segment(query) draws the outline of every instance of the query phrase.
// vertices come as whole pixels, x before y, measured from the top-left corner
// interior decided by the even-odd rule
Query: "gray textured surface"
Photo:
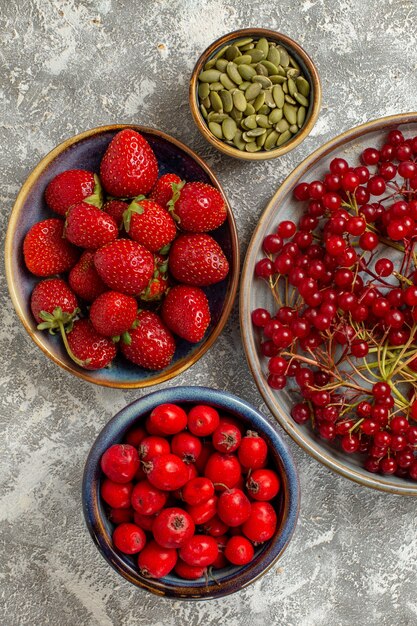
[[[376,1],[284,0],[280,3],[218,0],[159,0],[144,2],[137,0],[0,0],[0,96],[1,232],[4,239],[8,215],[20,186],[37,161],[59,142],[80,131],[109,122],[137,122],[163,129],[189,144],[215,168],[235,211],[243,252],[266,201],[293,167],[323,141],[354,125],[376,117],[415,109],[417,52],[413,35],[417,16],[416,3],[411,0]],[[134,588],[117,576],[105,563],[87,535],[81,513],[80,484],[85,456],[98,431],[117,410],[141,394],[97,388],[67,375],[46,359],[24,333],[13,311],[2,274],[1,281],[0,369],[2,440],[0,519],[2,549],[0,622],[6,626],[24,625],[165,626],[200,624],[310,626],[392,625],[410,626],[417,623],[415,501],[371,492],[330,473],[289,442],[298,463],[303,491],[301,514],[295,537],[278,566],[250,588],[224,600],[190,604],[159,599]],[[187,101],[187,80],[197,56],[213,39],[238,27],[267,26],[293,36],[311,53],[322,75],[324,109],[310,138],[293,152],[273,163],[246,164],[223,157],[206,144],[192,123]],[[176,382],[210,385],[236,392],[262,409],[262,403],[245,365],[236,310],[213,350]]]

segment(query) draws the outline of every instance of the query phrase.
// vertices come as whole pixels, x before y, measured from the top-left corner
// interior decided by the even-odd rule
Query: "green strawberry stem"
[[[41,311],[38,316],[44,321],[37,326],[37,330],[48,330],[50,334],[55,334],[59,331],[63,340],[67,353],[74,362],[81,367],[84,367],[90,363],[92,359],[87,359],[83,361],[77,358],[73,353],[68,343],[67,334],[72,329],[75,316],[79,313],[79,309],[77,308],[71,313],[63,312],[61,307],[56,307],[52,313],[45,311]]]
[[[58,321],[60,333],[65,346],[67,352],[69,356],[75,363],[81,367],[87,366],[91,361],[89,358],[83,361],[77,358],[72,351],[69,345],[67,337],[67,333],[63,323],[61,320]]]
[[[180,183],[171,183],[171,187],[173,191],[173,195],[167,206],[168,210],[171,214],[173,219],[179,224],[181,220],[180,220],[179,216],[175,213],[175,205],[179,198],[181,190],[185,186],[185,181],[181,181]]]
[[[144,195],[140,195],[135,198],[132,201],[124,212],[123,215],[123,222],[126,232],[129,232],[132,213],[143,214],[144,210],[140,203],[142,200],[146,199]]]
[[[93,190],[93,194],[84,199],[84,203],[85,202],[92,205],[100,209],[102,208],[104,199],[103,192],[99,177],[95,173],[94,175],[95,185]]]

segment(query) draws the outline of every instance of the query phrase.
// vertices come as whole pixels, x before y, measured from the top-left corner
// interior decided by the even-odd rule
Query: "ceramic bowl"
[[[296,525],[299,506],[299,487],[297,471],[291,454],[279,435],[262,414],[243,400],[227,392],[201,387],[175,387],[152,393],[130,404],[112,418],[98,436],[92,447],[85,466],[82,493],[84,514],[89,531],[100,553],[117,572],[133,584],[156,594],[179,599],[206,599],[224,596],[242,589],[256,580],[271,567],[282,554],[289,542]],[[268,444],[272,461],[280,476],[282,484],[279,500],[277,531],[271,540],[258,547],[254,558],[248,565],[241,567],[231,566],[215,572],[217,582],[210,580],[185,581],[171,574],[160,580],[153,580],[142,577],[138,572],[134,559],[120,553],[113,548],[111,537],[113,526],[106,518],[104,507],[99,495],[101,478],[100,459],[105,450],[112,444],[121,442],[127,431],[136,423],[140,423],[158,404],[167,403],[180,403],[187,411],[187,406],[198,403],[210,405],[239,419],[247,427],[260,433]]]
[[[379,147],[390,130],[398,127],[407,137],[417,135],[417,113],[409,113],[378,119],[352,129],[329,141],[304,160],[288,177],[282,184],[267,206],[255,230],[247,252],[242,275],[240,303],[240,316],[242,337],[249,366],[256,383],[267,405],[280,424],[293,439],[297,443],[317,460],[338,473],[362,485],[397,494],[417,496],[417,483],[395,476],[380,475],[367,472],[361,465],[361,459],[356,455],[347,455],[334,445],[318,438],[306,425],[297,425],[290,416],[290,411],[293,401],[287,390],[275,391],[268,386],[265,374],[267,370],[267,360],[261,356],[259,348],[259,338],[253,330],[251,319],[251,311],[260,306],[274,311],[274,304],[270,290],[264,288],[261,281],[254,279],[254,268],[257,261],[263,256],[261,250],[262,242],[267,233],[274,232],[278,222],[286,219],[298,221],[300,205],[292,199],[292,190],[301,181],[321,180],[328,167],[329,162],[336,157],[346,158],[351,163],[365,147],[372,146]]]
[[[321,86],[317,68],[308,54],[298,43],[286,35],[275,31],[261,28],[248,28],[234,31],[223,36],[212,43],[200,56],[192,72],[189,89],[189,101],[192,115],[197,126],[204,138],[220,151],[227,155],[240,159],[256,161],[273,159],[279,157],[295,148],[308,136],[317,120],[321,105]],[[220,48],[227,44],[232,44],[235,40],[250,36],[256,38],[265,37],[284,46],[299,64],[305,77],[310,82],[310,103],[305,122],[302,128],[292,139],[281,146],[269,151],[261,151],[253,153],[242,151],[216,138],[209,129],[200,111],[198,93],[198,77],[207,61],[213,57]]]
[[[104,386],[123,388],[138,388],[160,383],[181,373],[197,361],[209,348],[220,334],[230,313],[236,293],[239,273],[239,245],[234,218],[226,198],[228,217],[225,223],[211,234],[222,247],[230,265],[229,276],[222,282],[204,289],[209,301],[212,319],[204,339],[197,345],[179,339],[173,361],[166,369],[160,372],[150,372],[117,357],[115,364],[108,369],[89,371],[81,369],[67,356],[59,337],[38,330],[30,309],[30,294],[38,279],[27,270],[23,259],[22,244],[27,231],[34,223],[52,216],[44,201],[44,191],[50,180],[61,171],[74,168],[83,168],[98,172],[101,158],[114,135],[123,128],[133,128],[142,133],[151,145],[158,159],[160,173],[173,172],[190,181],[202,181],[213,185],[225,196],[217,179],[207,164],[185,145],[163,132],[135,125],[112,125],[93,129],[72,137],[56,147],[37,165],[22,186],[12,211],[7,231],[5,257],[7,279],[10,295],[19,318],[32,339],[50,359],[69,372],[87,381]]]

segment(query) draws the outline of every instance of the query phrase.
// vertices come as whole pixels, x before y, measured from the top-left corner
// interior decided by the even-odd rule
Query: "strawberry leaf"
[[[142,200],[146,199],[144,195],[140,195],[135,198],[132,201],[124,212],[123,215],[123,224],[126,232],[129,232],[132,215],[134,213],[139,214],[143,214],[145,209],[143,207],[140,203]]]
[[[103,192],[99,177],[94,173],[95,186],[94,184],[93,194],[84,199],[84,203],[85,202],[96,207],[100,209],[102,208],[104,199],[103,196]]]
[[[178,223],[180,223],[180,219],[175,212],[175,205],[179,198],[181,190],[185,186],[185,181],[181,181],[180,183],[171,183],[171,187],[173,192],[173,195],[170,201],[168,202],[167,207],[168,210],[171,214],[174,220]]]

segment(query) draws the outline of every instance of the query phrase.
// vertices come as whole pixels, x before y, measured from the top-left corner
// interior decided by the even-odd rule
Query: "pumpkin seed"
[[[222,126],[222,132],[224,137],[229,140],[233,140],[235,134],[237,130],[237,126],[236,121],[229,117],[223,121]]]
[[[267,133],[263,133],[265,134],[260,135],[256,138],[256,142],[259,147],[263,147],[263,146],[265,142],[267,137]]]
[[[255,82],[256,83],[251,83],[248,87],[245,92],[245,97],[247,101],[250,101],[254,99],[258,96],[261,91],[262,88],[260,84]]]
[[[289,129],[292,134],[296,134],[298,131],[299,130],[297,124],[293,125],[292,124],[289,128]]]
[[[220,124],[216,122],[209,122],[208,124],[209,128],[213,135],[219,139],[223,138],[222,128]]]
[[[253,141],[253,138],[252,138],[248,136],[246,131],[242,133],[242,139],[247,143]]]
[[[297,61],[291,56],[289,58],[290,65],[294,68],[298,70],[300,70],[301,69]]]
[[[225,57],[228,61],[232,61],[238,56],[240,56],[240,51],[238,47],[234,45],[230,45],[226,51],[225,56]]]
[[[219,95],[222,101],[223,106],[223,110],[227,113],[228,113],[232,110],[233,106],[233,100],[231,95],[229,91],[224,89],[219,92]]]
[[[256,115],[256,121],[259,127],[267,129],[271,127],[271,123],[269,121],[267,116],[266,115],[258,114],[260,115]]]
[[[306,107],[310,104],[309,103],[308,99],[304,97],[301,93],[295,92],[293,98],[301,105]]]
[[[288,130],[290,126],[290,125],[286,119],[282,119],[275,125],[275,129],[280,133],[282,133]]]
[[[227,60],[222,58],[223,59],[218,59],[216,62],[216,69],[217,69],[222,72],[225,72],[228,62]]]
[[[265,94],[264,92],[260,92],[256,98],[253,104],[253,106],[256,112],[258,112],[260,108],[264,105],[265,99]]]
[[[238,68],[233,62],[229,62],[226,69],[227,74],[232,81],[238,85],[242,82],[243,82],[243,80],[240,73],[239,74]],[[295,88],[295,83],[294,86]]]
[[[205,108],[208,109],[211,107],[211,103],[209,97],[207,97],[201,101],[201,104],[204,105]]]
[[[233,139],[233,144],[240,150],[244,150],[245,148],[246,142],[243,141],[242,136],[242,132],[238,129],[235,134],[234,138]]]
[[[285,101],[293,105],[295,105],[298,103],[292,97],[287,94],[285,96]]]
[[[255,44],[253,43],[249,43],[244,45],[239,46],[241,52],[246,52],[254,48]]]
[[[268,76],[268,71],[266,67],[261,63],[257,63],[255,67],[256,73],[259,75]]]
[[[264,57],[262,58],[266,58],[268,54],[269,50],[269,45],[267,39],[263,37],[261,37],[256,44],[255,49],[257,49],[263,52]]]
[[[265,104],[271,108],[271,109],[276,107],[276,103],[273,97],[272,90],[268,90],[266,91],[265,92]]]
[[[244,64],[249,65],[252,61],[250,55],[248,55],[244,54],[234,59],[234,63],[237,65],[241,65]]]
[[[290,78],[296,79],[300,74],[300,70],[292,68],[287,69],[287,77],[292,77]]]
[[[214,57],[206,62],[204,66],[204,70],[208,70],[212,68],[216,65],[216,60]]]
[[[290,77],[288,77],[288,82],[287,80],[288,88],[290,96],[293,96],[296,91],[297,91],[296,84],[292,78]]]
[[[224,87],[221,82],[215,81],[217,82],[211,83],[210,83],[209,87],[210,91],[219,91],[223,89]]]
[[[200,82],[204,82],[211,83],[219,80],[221,73],[219,70],[215,69],[207,69],[209,70],[205,70],[200,73],[199,78]]]
[[[273,84],[283,84],[287,80],[285,76],[282,76],[278,74],[279,75],[272,75],[271,74],[270,79]]]
[[[242,120],[242,124],[244,122],[246,129],[250,130],[251,129],[255,129],[257,126],[257,122],[256,117],[258,117],[254,114],[244,118],[244,120]]]
[[[206,107],[202,104],[201,103],[200,108],[203,118],[207,120],[208,117],[208,113]]]
[[[286,71],[282,65],[279,65],[278,68],[278,74],[285,77],[287,76]]]
[[[222,58],[225,54],[227,50],[229,47],[229,45],[227,45],[223,47],[216,53],[215,54],[213,58],[217,60],[217,59]]]
[[[253,141],[246,144],[245,149],[248,152],[253,153],[258,151],[261,150],[261,147],[257,145],[257,143]]]
[[[254,48],[254,49],[249,50],[248,53],[251,57],[253,63],[257,63],[264,59],[265,55],[263,51],[259,49]]]
[[[277,46],[277,48],[280,54],[280,65],[287,68],[290,62],[290,58],[286,49],[282,46]]]
[[[238,90],[235,90],[232,96],[233,98],[234,107],[239,111],[243,112],[246,108],[247,104],[247,100],[245,96],[242,91]]]
[[[244,112],[243,112],[245,117],[252,115],[256,112],[254,107],[252,104],[248,103],[248,104]]]
[[[305,120],[306,114],[306,108],[302,106],[300,107],[299,108],[297,114],[297,124],[300,129],[303,125]]]
[[[226,113],[222,113],[214,111],[211,111],[208,115],[208,120],[209,122],[213,122],[222,123],[223,121],[229,117]]]
[[[292,104],[285,103],[283,109],[284,117],[286,118],[290,125],[298,123],[297,122],[297,110],[295,106],[291,105]]]
[[[270,150],[274,147],[275,147],[277,141],[279,137],[279,133],[275,131],[272,131],[267,137],[264,144],[264,149],[266,150]]]
[[[282,88],[284,92],[284,94],[288,94],[288,87],[287,80],[286,82],[282,84]]]
[[[217,112],[222,112],[223,110],[223,106],[222,101],[219,95],[216,91],[212,91],[210,94],[210,100],[213,110]]]
[[[244,92],[251,83],[250,81],[244,81],[239,85],[239,89]]]
[[[266,129],[264,128],[257,128],[247,131],[247,136],[250,137],[257,137],[266,133]]]
[[[282,108],[274,108],[269,115],[268,119],[270,123],[271,124],[275,124],[279,122],[282,118],[283,117],[283,113]]]
[[[278,67],[269,61],[267,60],[263,60],[262,62],[261,60],[261,65],[266,68],[268,76],[277,75],[278,75]]]
[[[241,77],[246,81],[251,81],[252,77],[256,76],[256,70],[252,66],[245,64],[244,64],[236,66]]]
[[[278,49],[274,46],[270,44],[267,59],[267,60],[276,66],[276,67],[280,65],[280,53]]]
[[[277,146],[280,146],[288,141],[291,137],[291,132],[288,130],[283,133],[282,133],[277,141]]]
[[[272,92],[273,98],[275,103],[278,108],[282,108],[284,105],[284,94],[283,89],[281,85],[275,85],[272,90]]]
[[[242,48],[242,47],[252,43],[253,42],[253,38],[249,37],[244,37],[246,38],[241,38],[234,41],[234,45],[240,48]]]
[[[310,92],[310,85],[307,80],[303,77],[299,76],[296,80],[297,91],[302,95],[307,98]]]
[[[234,107],[230,113],[231,118],[235,120],[237,123],[241,122],[241,121],[243,117],[243,113]]]
[[[257,83],[259,83],[263,89],[267,89],[272,86],[272,82],[270,80],[267,76],[257,75],[252,78],[252,82]]]
[[[199,83],[198,88],[198,94],[201,100],[205,98],[209,95],[210,91],[209,84],[207,83]]]
[[[261,114],[269,115],[269,114],[271,111],[270,107],[265,104],[258,109],[258,113]]]
[[[222,89],[226,89],[230,91],[231,90],[236,88],[238,86],[232,81],[227,73],[222,73],[220,76],[220,81],[222,85]]]

